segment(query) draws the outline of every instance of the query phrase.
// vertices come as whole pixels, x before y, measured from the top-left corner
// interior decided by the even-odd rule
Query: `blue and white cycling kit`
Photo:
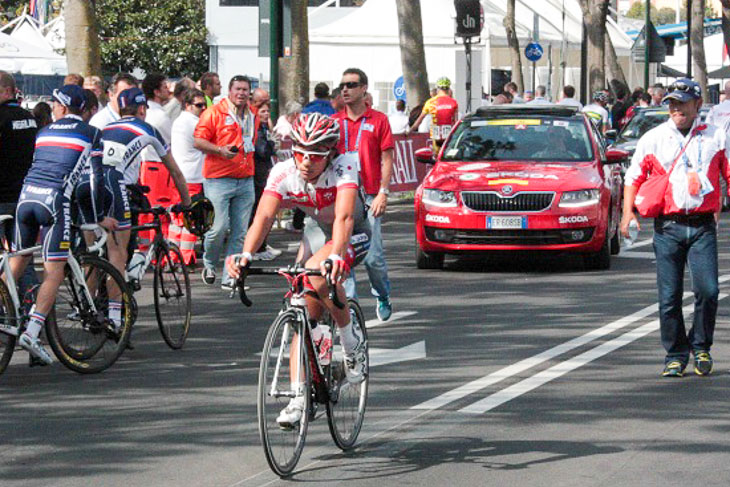
[[[36,140],[33,163],[24,181],[16,213],[16,237],[13,249],[18,250],[34,246],[42,230],[43,254],[44,261],[66,261],[70,247],[71,231],[71,218],[70,203],[72,194],[84,171],[94,175],[90,182],[90,210],[96,223],[103,218],[104,196],[100,188],[102,183],[101,152],[101,132],[82,121],[81,117],[68,115],[62,119],[47,126],[40,131]]]
[[[134,116],[127,116],[106,126],[102,132],[104,183],[107,195],[107,204],[103,213],[114,218],[119,222],[118,230],[125,230],[131,228],[131,216],[126,189],[126,185],[136,183],[139,178],[140,166],[140,153],[146,146],[151,146],[161,158],[168,154],[169,148],[159,131],[144,121]],[[80,203],[82,217],[85,221],[92,214],[89,204],[89,188],[88,177],[85,177],[77,192],[77,196]]]

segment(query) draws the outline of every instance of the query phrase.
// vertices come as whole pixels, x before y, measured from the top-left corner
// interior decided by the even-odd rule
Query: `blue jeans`
[[[388,277],[388,269],[384,253],[381,229],[381,223],[382,217],[375,218],[369,210],[368,213],[368,218],[371,228],[371,232],[370,248],[364,262],[370,282],[372,295],[378,298],[385,299],[389,298],[390,294],[390,281]],[[345,289],[347,297],[357,298],[356,281],[355,273],[353,268],[350,276],[345,282]],[[366,195],[366,205],[371,205],[375,195]]]
[[[695,227],[664,219],[656,219],[654,225],[654,249],[656,257],[661,341],[667,353],[665,363],[676,359],[687,365],[690,352],[709,351],[712,345],[718,305],[719,286],[718,281],[717,235],[714,221]],[[688,334],[686,333],[682,309],[683,284],[685,263],[689,266],[692,288],[695,297],[693,322]]]
[[[255,198],[253,177],[239,179],[233,178],[216,178],[204,180],[204,194],[212,202],[215,212],[215,217],[212,228],[205,234],[203,262],[206,268],[215,269],[218,264],[226,232],[230,227],[230,234],[227,245],[226,256],[241,252]],[[223,282],[230,279],[224,266],[224,277]]]

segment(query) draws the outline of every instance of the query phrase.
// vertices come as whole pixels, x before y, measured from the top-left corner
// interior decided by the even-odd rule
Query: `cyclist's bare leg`
[[[312,286],[319,296],[321,301],[326,307],[330,313],[338,327],[342,328],[348,325],[350,321],[349,305],[347,305],[345,291],[341,282],[336,283],[336,289],[337,295],[341,302],[346,304],[344,309],[338,309],[329,298],[329,290],[324,277],[314,276],[310,276],[309,279]],[[318,250],[306,263],[306,268],[319,268],[322,261],[326,260],[328,256],[332,253],[332,245],[328,243]],[[310,305],[314,300],[308,299],[308,305],[310,313],[315,317],[318,310]]]
[[[44,264],[44,276],[43,281],[39,289],[35,307],[35,311],[44,315],[47,315],[53,306],[56,297],[57,291],[64,278],[64,269],[66,265],[66,261],[55,261],[51,262],[47,261]]]
[[[125,276],[127,257],[127,247],[131,234],[131,230],[118,230],[111,233],[107,241],[107,246],[110,263],[119,271],[122,276]],[[110,299],[121,300],[121,291],[114,280],[109,280],[109,291]]]
[[[32,257],[31,255],[27,255],[23,256],[15,256],[11,258],[9,262],[13,279],[17,282],[20,278],[24,272],[27,266],[30,262]],[[3,279],[7,281],[7,277],[3,275]]]

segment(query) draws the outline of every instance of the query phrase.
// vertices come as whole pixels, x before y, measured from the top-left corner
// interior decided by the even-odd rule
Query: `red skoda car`
[[[417,160],[434,165],[416,192],[415,211],[417,244],[416,259],[418,268],[442,268],[445,254],[460,254],[489,251],[555,251],[580,253],[589,269],[609,269],[611,255],[619,252],[619,231],[621,192],[620,160],[624,153],[606,155],[602,136],[585,116],[573,107],[554,105],[502,105],[482,108],[464,118],[453,130],[436,159],[429,148],[416,151]]]

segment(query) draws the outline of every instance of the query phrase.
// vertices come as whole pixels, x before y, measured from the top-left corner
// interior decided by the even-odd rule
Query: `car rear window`
[[[641,112],[635,116],[631,120],[621,133],[621,139],[637,139],[644,135],[648,131],[653,128],[668,120],[669,116],[668,110],[658,110],[656,111],[651,111]]]
[[[449,161],[480,161],[505,160],[542,162],[546,161],[575,162],[593,160],[593,151],[589,132],[582,118],[574,118],[530,117],[528,118],[503,118],[466,120],[459,125],[444,150],[442,160]]]

